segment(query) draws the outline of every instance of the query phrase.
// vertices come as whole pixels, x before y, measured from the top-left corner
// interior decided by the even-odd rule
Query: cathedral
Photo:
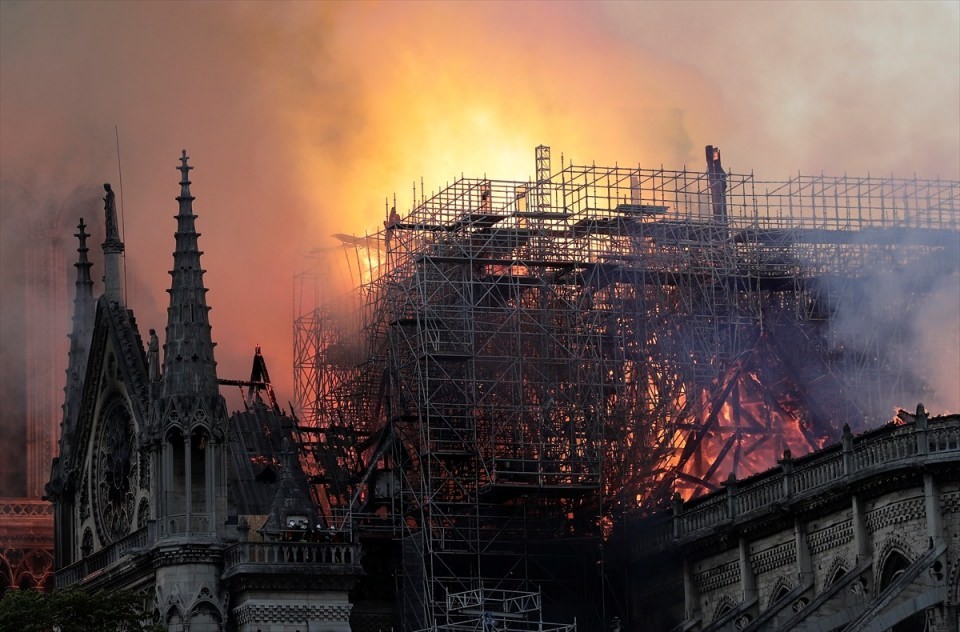
[[[76,288],[59,450],[46,491],[54,506],[56,587],[138,590],[157,621],[171,631],[350,631],[350,591],[361,575],[359,543],[326,525],[315,509],[293,447],[294,420],[283,413],[272,396],[263,358],[257,348],[242,411],[229,415],[218,378],[189,175],[191,168],[185,150],[180,157],[180,192],[164,342],[152,328],[144,338],[125,299],[122,278],[123,243],[118,230],[115,197],[108,183],[105,188],[104,293],[94,298],[85,224],[79,220]]]
[[[736,385],[741,373],[759,381],[759,369],[739,360],[696,436],[690,432],[682,454],[715,459],[700,482],[708,493],[640,507],[606,523],[593,513],[604,490],[592,449],[603,443],[570,420],[586,421],[583,391],[568,387],[567,355],[550,356],[554,368],[524,379],[542,379],[544,392],[567,394],[569,409],[547,424],[551,397],[532,416],[506,389],[493,418],[482,417],[463,384],[488,398],[500,388],[501,361],[520,350],[536,350],[554,325],[580,322],[580,303],[540,314],[547,328],[515,330],[525,347],[469,348],[466,322],[503,332],[515,313],[537,313],[539,303],[519,300],[528,290],[549,284],[585,288],[584,278],[513,278],[508,293],[503,277],[533,233],[531,227],[492,229],[507,218],[489,212],[489,180],[444,199],[456,202],[436,212],[443,222],[387,219],[383,243],[414,257],[419,268],[396,265],[385,305],[435,310],[447,320],[411,310],[389,320],[403,374],[358,382],[348,396],[372,397],[365,386],[398,387],[390,423],[358,442],[358,428],[329,427],[328,440],[307,445],[319,467],[306,468],[298,457],[297,421],[278,407],[259,347],[246,382],[218,378],[186,151],[180,156],[180,188],[166,329],[142,333],[124,297],[122,253],[114,192],[104,184],[104,292],[95,299],[87,240],[102,229],[79,223],[75,289],[59,447],[45,492],[53,504],[55,587],[136,591],[164,630],[188,632],[371,632],[385,629],[526,632],[846,630],[956,631],[960,615],[960,414],[900,413],[895,421],[870,429],[844,427],[838,441],[812,442],[810,453],[793,455],[782,435],[768,434],[742,453],[739,433],[711,456],[701,448],[729,395],[736,416],[751,405],[782,406],[768,387],[761,400]],[[611,211],[654,218],[630,221],[675,254],[672,245],[702,231],[701,251],[717,253],[716,216],[727,222],[726,202],[698,205],[710,212],[709,223],[662,220],[666,207],[629,203],[615,194]],[[711,482],[728,449],[737,457],[778,449],[768,468]],[[955,273],[955,224],[924,234],[923,260],[946,253],[944,279]],[[325,506],[351,507],[353,524],[330,523],[310,495],[329,481]],[[500,205],[527,209],[527,189],[512,184],[497,193]],[[615,235],[626,219],[587,218],[575,226]],[[226,383],[244,388],[243,410],[230,414],[221,392]],[[709,182],[709,200],[724,199],[727,177],[720,169]],[[477,418],[501,429],[482,453]],[[844,419],[841,409],[810,398],[824,420]],[[804,237],[823,247],[840,236],[807,230]],[[623,473],[614,494],[643,492]],[[473,195],[482,212],[460,215],[459,203]],[[466,368],[473,355],[488,363],[489,377]],[[605,376],[592,383],[599,397],[614,392]],[[549,152],[540,147],[538,172],[549,175]],[[690,295],[715,299],[716,294],[690,282]],[[365,451],[365,465],[354,470],[349,455]],[[564,266],[544,250],[543,269]],[[476,265],[496,266],[490,276],[474,276]],[[744,414],[745,428],[770,422]],[[428,303],[412,287],[434,287]],[[513,425],[542,442],[522,442]],[[949,183],[943,199],[956,200],[956,183]],[[626,277],[624,285],[645,283],[642,276]],[[871,232],[884,251],[893,243]],[[428,232],[421,244],[405,233]],[[777,295],[795,291],[777,281]],[[450,264],[470,272],[449,276]],[[680,469],[676,480],[698,480]],[[618,298],[606,310],[622,314]],[[591,291],[588,315],[600,295]],[[471,292],[488,287],[481,302]],[[777,227],[763,238],[789,233]]]

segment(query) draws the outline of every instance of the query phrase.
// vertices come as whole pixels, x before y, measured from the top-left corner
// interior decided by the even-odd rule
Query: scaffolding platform
[[[376,234],[340,240],[357,287],[347,300],[360,322],[353,345],[322,303],[299,308],[296,329],[297,398],[304,415],[302,461],[316,472],[317,499],[331,507],[365,508],[374,471],[396,472],[389,504],[402,545],[404,630],[486,630],[476,585],[490,586],[494,574],[531,573],[550,564],[524,564],[527,549],[568,536],[602,545],[604,531],[625,512],[659,507],[675,492],[687,497],[714,489],[731,474],[739,478],[773,466],[786,448],[797,457],[837,438],[844,422],[853,427],[888,415],[900,394],[924,392],[931,380],[911,372],[911,344],[889,345],[889,339],[908,340],[911,319],[939,280],[960,274],[960,182],[942,179],[804,176],[774,182],[722,170],[716,161],[705,172],[570,164],[553,171],[548,147],[535,149],[536,178],[526,181],[463,177],[420,200]],[[525,525],[508,542],[485,526],[491,506]],[[881,325],[846,339],[840,316],[853,323],[868,304]],[[916,280],[897,284],[897,295],[875,300],[878,277]],[[391,442],[351,441],[344,424],[364,438],[390,433]],[[603,579],[577,588],[601,601]],[[504,630],[526,629],[502,610]],[[510,600],[487,592],[483,603]],[[600,613],[589,612],[580,621],[601,621]],[[548,577],[524,577],[529,586]]]

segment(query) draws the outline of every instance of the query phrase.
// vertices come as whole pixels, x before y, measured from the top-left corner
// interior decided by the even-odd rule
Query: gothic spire
[[[178,169],[181,173],[181,192],[177,199],[179,207],[175,237],[174,268],[170,273],[172,278],[164,352],[163,397],[192,396],[218,396],[219,394],[211,333],[205,296],[207,291],[204,285],[200,257],[202,253],[198,248],[198,234],[195,229],[195,217],[192,207],[193,197],[190,191],[188,156],[183,149]]]
[[[78,242],[78,260],[74,265],[77,269],[72,330],[69,335],[70,343],[68,358],[66,393],[64,408],[64,421],[73,423],[77,412],[81,395],[80,390],[85,374],[95,317],[96,303],[93,293],[93,283],[90,273],[92,263],[87,259],[89,250],[86,241],[90,236],[86,231],[86,225],[81,217],[76,235]]]
[[[78,239],[78,260],[74,265],[77,269],[72,326],[68,356],[62,421],[60,451],[61,461],[69,461],[80,403],[83,380],[85,375],[95,318],[96,304],[93,294],[93,283],[90,273],[91,263],[88,259],[88,254],[86,226],[81,217],[76,235]],[[51,480],[60,480],[62,474],[55,465]]]
[[[104,256],[105,269],[104,274],[104,294],[109,301],[124,304],[122,276],[122,255],[124,251],[124,244],[120,238],[117,221],[117,213],[115,195],[109,183],[103,185],[106,194],[104,200],[106,238],[102,245]]]
[[[88,259],[89,248],[85,242],[90,235],[85,231],[86,225],[81,217],[78,226],[78,232],[74,235],[78,240],[78,261],[74,265],[77,269],[77,275],[75,284],[74,317],[75,329],[78,319],[87,319],[82,323],[92,329],[95,301],[93,294],[93,282],[91,278],[90,271],[92,264]]]

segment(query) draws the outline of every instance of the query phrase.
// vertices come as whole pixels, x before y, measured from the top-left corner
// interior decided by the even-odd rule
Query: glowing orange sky
[[[142,330],[163,327],[175,223],[179,149],[186,148],[196,169],[191,173],[221,378],[245,377],[255,344],[262,344],[282,401],[292,399],[292,279],[310,248],[330,245],[329,234],[373,231],[384,216],[384,199],[396,193],[401,212],[409,208],[411,183],[423,177],[428,193],[461,174],[526,180],[533,172],[533,147],[542,143],[575,162],[701,168],[703,145],[720,145],[726,167],[772,179],[804,172],[960,177],[960,3],[937,3],[417,3],[5,2],[0,3],[0,178],[21,183],[55,205],[78,185],[89,186],[94,200],[103,181],[118,182],[113,127],[119,127],[123,174],[123,205],[130,297]],[[95,203],[84,216],[101,221],[102,208]]]

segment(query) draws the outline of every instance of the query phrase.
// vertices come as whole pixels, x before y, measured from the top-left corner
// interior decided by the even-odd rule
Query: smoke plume
[[[261,344],[282,400],[292,397],[291,300],[294,273],[306,265],[301,255],[314,248],[331,246],[330,234],[375,231],[394,192],[401,212],[411,205],[411,184],[422,176],[427,192],[462,174],[526,180],[534,172],[533,147],[551,144],[556,169],[560,160],[702,169],[702,147],[709,142],[723,147],[726,166],[773,179],[799,170],[955,177],[960,173],[960,16],[954,3],[819,4],[621,3],[316,3],[22,2],[0,2],[0,180],[27,190],[36,201],[26,212],[63,228],[67,262],[74,261],[73,218],[57,220],[56,210],[75,187],[121,182],[129,301],[143,330],[164,325],[175,222],[179,151],[185,147],[195,168],[191,174],[220,376],[245,378],[255,344]],[[18,275],[21,208],[3,195],[4,278]],[[4,345],[23,318],[5,297]],[[93,198],[83,217],[102,222],[100,201]],[[3,364],[18,361],[4,349]]]

